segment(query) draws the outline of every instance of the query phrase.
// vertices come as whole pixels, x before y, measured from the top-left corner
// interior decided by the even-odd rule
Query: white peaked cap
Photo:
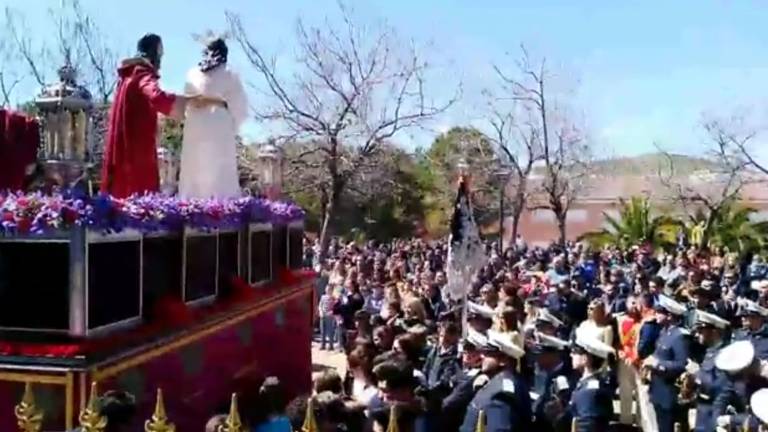
[[[764,388],[757,391],[751,396],[750,403],[751,408],[756,417],[758,417],[764,425],[768,425],[768,388]]]
[[[755,349],[750,340],[741,340],[733,343],[722,349],[717,355],[715,361],[715,366],[719,369],[732,374],[738,373],[753,363],[755,355]]]
[[[494,331],[488,331],[488,344],[493,347],[497,348],[504,354],[515,359],[519,359],[523,357],[525,353],[524,349],[518,346],[512,342],[510,335]]]
[[[609,355],[615,352],[612,347],[593,336],[591,336],[586,332],[577,332],[576,335],[575,344],[591,354],[603,358],[608,358]]]
[[[560,327],[564,325],[563,321],[559,319],[546,308],[542,308],[537,311],[536,321],[542,321],[550,323]]]
[[[476,347],[481,348],[487,346],[488,342],[488,337],[477,331],[471,328],[467,329],[467,335],[465,339],[466,342],[475,346]]]
[[[552,336],[539,332],[534,333],[537,345],[540,345],[546,347],[555,348],[561,350],[568,348],[571,345],[568,341]]]
[[[755,314],[759,315],[763,317],[768,317],[768,308],[763,307],[757,303],[751,300],[741,298],[737,301],[740,308],[739,313],[740,315],[749,314]]]
[[[496,312],[491,308],[487,306],[472,302],[468,300],[467,307],[469,312],[475,314],[482,316],[486,318],[493,318]]]
[[[714,314],[705,311],[699,310],[695,310],[695,325],[700,324],[712,326],[720,329],[724,329],[730,326],[730,322]]]
[[[766,279],[762,279],[760,280],[753,280],[750,285],[751,289],[760,291],[761,290],[768,288],[768,280]]]
[[[658,298],[658,306],[662,308],[670,313],[674,315],[684,315],[687,311],[686,306],[665,295],[661,294]]]

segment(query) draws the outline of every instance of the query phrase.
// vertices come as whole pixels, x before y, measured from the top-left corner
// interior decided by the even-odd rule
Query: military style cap
[[[768,317],[768,308],[762,307],[757,303],[751,300],[745,299],[739,299],[738,303],[739,307],[738,316],[753,316],[755,315],[764,317]]]
[[[712,327],[720,329],[724,329],[730,326],[730,322],[714,314],[705,311],[699,310],[695,310],[695,318],[694,327]]]
[[[564,322],[559,319],[551,312],[547,308],[543,308],[539,309],[536,318],[536,322],[543,322],[552,324],[558,327],[564,326]]]
[[[584,332],[577,332],[574,342],[574,351],[579,352],[585,352],[601,358],[608,358],[609,355],[615,353],[614,349],[609,345],[592,336],[589,335]]]
[[[536,353],[548,351],[563,351],[571,345],[568,341],[552,336],[547,335],[540,332],[535,332],[534,335],[535,342],[534,349]]]
[[[731,374],[735,374],[740,372],[752,364],[755,357],[755,349],[751,342],[747,340],[741,340],[733,343],[722,349],[717,355],[715,361],[715,366],[719,369]]]
[[[755,415],[764,425],[768,425],[768,388],[764,388],[754,392],[750,400],[750,405],[752,410]]]
[[[479,304],[474,302],[468,301],[467,304],[468,314],[481,317],[491,319],[494,317],[495,313],[493,309],[487,306]]]
[[[483,349],[487,347],[488,343],[488,337],[477,331],[471,328],[469,328],[466,336],[462,343],[462,351],[471,351]]]
[[[655,306],[655,310],[660,311],[666,312],[675,315],[680,316],[684,315],[687,311],[686,306],[665,295],[661,294],[659,296],[657,304]]]
[[[525,353],[524,349],[513,343],[509,335],[494,331],[488,331],[488,342],[486,350],[488,352],[498,352],[511,358],[515,359],[519,359],[523,357]]]

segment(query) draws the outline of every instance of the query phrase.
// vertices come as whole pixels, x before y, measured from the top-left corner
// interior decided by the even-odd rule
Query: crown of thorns
[[[213,41],[218,39],[225,40],[229,38],[230,34],[229,32],[217,33],[211,30],[207,30],[205,33],[201,34],[194,33],[192,36],[195,41],[203,45],[207,45]]]

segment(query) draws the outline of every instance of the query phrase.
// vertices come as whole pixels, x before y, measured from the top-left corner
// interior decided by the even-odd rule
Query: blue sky
[[[695,152],[701,135],[697,127],[704,113],[725,114],[744,106],[763,118],[768,94],[768,9],[762,1],[677,1],[475,0],[351,0],[357,17],[370,22],[384,18],[400,35],[428,48],[437,65],[464,83],[464,98],[450,113],[435,122],[431,131],[472,122],[481,89],[495,84],[490,62],[511,65],[508,53],[517,54],[519,43],[524,43],[534,55],[545,55],[558,73],[558,79],[574,92],[574,105],[587,124],[592,138],[615,155],[632,155],[654,151],[654,141],[674,151]],[[107,32],[111,42],[130,53],[138,36],[149,31],[163,35],[166,51],[162,73],[164,86],[172,90],[181,90],[185,70],[198,61],[200,48],[189,35],[209,28],[225,29],[224,10],[240,12],[254,40],[268,52],[284,57],[293,55],[293,30],[298,15],[315,24],[328,15],[336,16],[335,0],[134,0],[130,2],[107,0],[81,0],[84,6]],[[46,8],[58,5],[58,0],[1,0],[1,4],[23,11],[36,38],[50,32]],[[407,146],[427,145],[435,132],[421,131],[400,138]],[[258,79],[236,53],[231,61],[247,80]],[[434,91],[441,96],[453,91],[453,80],[440,80]],[[251,123],[246,132],[257,137],[269,132]]]

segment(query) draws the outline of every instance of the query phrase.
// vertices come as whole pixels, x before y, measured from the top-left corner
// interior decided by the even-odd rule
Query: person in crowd
[[[768,308],[763,307],[753,301],[744,299],[741,304],[741,308],[738,314],[742,321],[742,329],[735,333],[734,340],[750,340],[754,346],[758,358],[762,360],[768,360]]]
[[[566,415],[570,418],[571,430],[577,432],[607,431],[613,415],[612,400],[615,387],[611,385],[605,366],[611,356],[615,354],[613,348],[596,338],[590,333],[576,335],[571,355],[573,368],[580,376],[572,392],[569,406]]]
[[[318,313],[320,324],[321,350],[329,349],[334,350],[334,341],[336,334],[336,318],[334,315],[334,308],[336,301],[334,294],[334,287],[328,283],[325,287],[325,292],[320,298],[318,304]]]
[[[461,337],[461,331],[459,325],[451,320],[440,322],[438,333],[439,337],[438,343],[433,346],[429,351],[422,371],[426,380],[426,389],[434,397],[444,398],[450,391],[451,387],[460,371],[461,368],[458,353],[458,343]]]
[[[725,346],[727,331],[730,326],[730,322],[712,313],[700,310],[696,310],[693,329],[699,344],[706,349],[704,357],[700,364],[690,362],[685,377],[682,381],[681,392],[679,399],[690,403],[696,410],[696,418],[693,430],[697,432],[714,431],[716,426],[714,413],[723,411],[724,407],[719,406],[723,401],[721,395],[727,386],[727,378],[724,372],[715,367],[715,359],[720,350]]]
[[[627,298],[626,313],[615,316],[619,337],[619,361],[617,365],[617,375],[619,387],[620,411],[619,422],[628,426],[633,424],[633,413],[636,412],[634,403],[637,389],[637,377],[636,366],[638,359],[638,338],[642,322],[642,310],[637,295],[632,294]]]
[[[650,393],[656,415],[659,432],[673,432],[675,423],[685,421],[685,417],[679,407],[676,381],[685,370],[689,358],[688,335],[680,326],[680,322],[687,311],[686,307],[669,297],[662,295],[656,308],[656,320],[661,329],[653,354],[643,360],[643,366],[650,374]]]
[[[525,430],[531,427],[532,416],[530,396],[528,386],[517,371],[519,362],[525,353],[522,347],[516,346],[507,338],[495,332],[490,332],[488,336],[488,344],[483,356],[481,374],[474,379],[474,386],[479,388],[470,403],[460,430],[462,432],[474,432],[477,424],[480,411],[484,412],[487,430]]]
[[[259,401],[258,408],[262,411],[263,417],[259,423],[253,428],[253,432],[292,432],[291,422],[286,413],[287,402],[285,398],[284,390],[277,377],[267,377],[261,387],[259,393]]]
[[[726,430],[749,430],[749,408],[752,396],[761,389],[768,388],[768,363],[759,360],[756,356],[755,348],[750,340],[740,340],[729,345],[720,351],[715,359],[715,366],[726,373],[728,377],[726,387],[722,390],[712,414],[715,418],[717,426]]]
[[[362,309],[364,305],[364,300],[357,282],[353,277],[347,277],[345,284],[346,293],[341,299],[335,303],[333,311],[337,317],[337,321],[339,325],[338,332],[339,336],[338,340],[340,345],[340,350],[345,351],[348,347],[349,333],[355,330],[355,323],[354,319],[355,313]]]

